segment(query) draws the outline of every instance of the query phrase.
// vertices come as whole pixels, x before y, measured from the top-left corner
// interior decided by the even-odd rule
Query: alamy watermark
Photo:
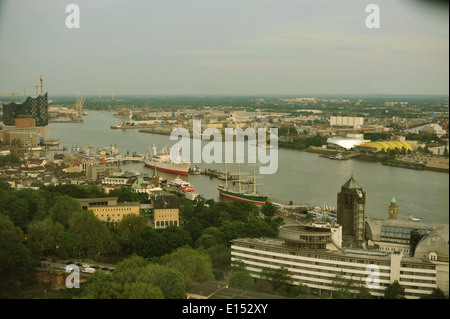
[[[378,266],[374,264],[371,264],[366,267],[366,272],[369,272],[368,276],[367,276],[365,281],[366,285],[367,288],[370,289],[379,288],[380,286],[380,279],[379,277],[380,271]]]
[[[65,271],[70,273],[66,278],[65,283],[67,288],[69,289],[76,288],[80,288],[80,270],[78,266],[74,264],[71,264],[65,267]]]
[[[178,127],[172,130],[170,136],[170,140],[178,142],[173,145],[170,152],[172,162],[187,163],[191,163],[191,154],[192,156],[192,163],[233,163],[266,164],[268,165],[259,167],[259,174],[275,174],[278,168],[278,128],[270,128],[269,137],[269,143],[267,143],[267,130],[264,128],[253,129],[255,128],[225,128],[224,133],[225,140],[223,140],[221,131],[217,128],[209,127],[202,132],[201,124],[201,120],[193,120],[192,133],[192,153],[191,150],[191,135],[188,129],[182,127]],[[245,161],[245,141],[247,138],[247,161]],[[210,141],[202,149],[202,141]]]

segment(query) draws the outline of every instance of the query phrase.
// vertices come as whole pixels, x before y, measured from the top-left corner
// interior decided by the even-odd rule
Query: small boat
[[[409,220],[416,222],[418,222],[422,220],[420,218],[416,218],[411,215],[410,216]]]
[[[344,157],[340,154],[336,154],[338,155],[330,155],[329,158],[335,160],[344,160]]]
[[[179,178],[179,175],[178,177],[171,181],[167,184],[169,187],[173,188],[178,191],[183,193],[194,192],[194,188],[191,183],[183,180]]]

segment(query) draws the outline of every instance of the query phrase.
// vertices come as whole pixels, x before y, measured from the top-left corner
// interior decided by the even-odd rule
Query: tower
[[[366,195],[362,188],[355,180],[352,175],[350,179],[341,187],[341,191],[337,195],[337,221],[342,227],[342,232],[344,236],[351,237],[357,246],[361,246],[364,240],[365,228],[365,197]]]
[[[153,182],[153,183],[155,186],[156,187],[160,186],[159,185],[159,177],[157,172],[156,165],[155,165],[154,169],[154,173],[152,178]]]
[[[398,205],[397,205],[395,197],[393,197],[391,201],[390,206],[388,206],[388,218],[391,219],[395,219],[395,221],[398,217]]]

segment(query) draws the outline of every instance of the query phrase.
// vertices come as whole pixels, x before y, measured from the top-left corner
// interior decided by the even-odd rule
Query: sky
[[[448,6],[436,1],[401,0],[134,0],[0,0],[0,93],[17,92],[33,95],[35,90],[25,85],[38,85],[41,73],[44,80],[44,89],[50,95],[99,95],[103,98],[131,94],[158,95],[279,95],[310,96],[324,94],[448,94],[449,80],[449,27]],[[77,4],[80,10],[80,28],[66,28],[66,6],[70,4]],[[380,28],[370,28],[366,26],[368,4],[377,4],[380,10]]]

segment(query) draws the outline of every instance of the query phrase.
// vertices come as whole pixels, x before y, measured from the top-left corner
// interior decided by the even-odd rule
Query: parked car
[[[84,269],[83,268],[82,272],[87,273],[95,273],[96,270],[93,268],[89,267]]]

